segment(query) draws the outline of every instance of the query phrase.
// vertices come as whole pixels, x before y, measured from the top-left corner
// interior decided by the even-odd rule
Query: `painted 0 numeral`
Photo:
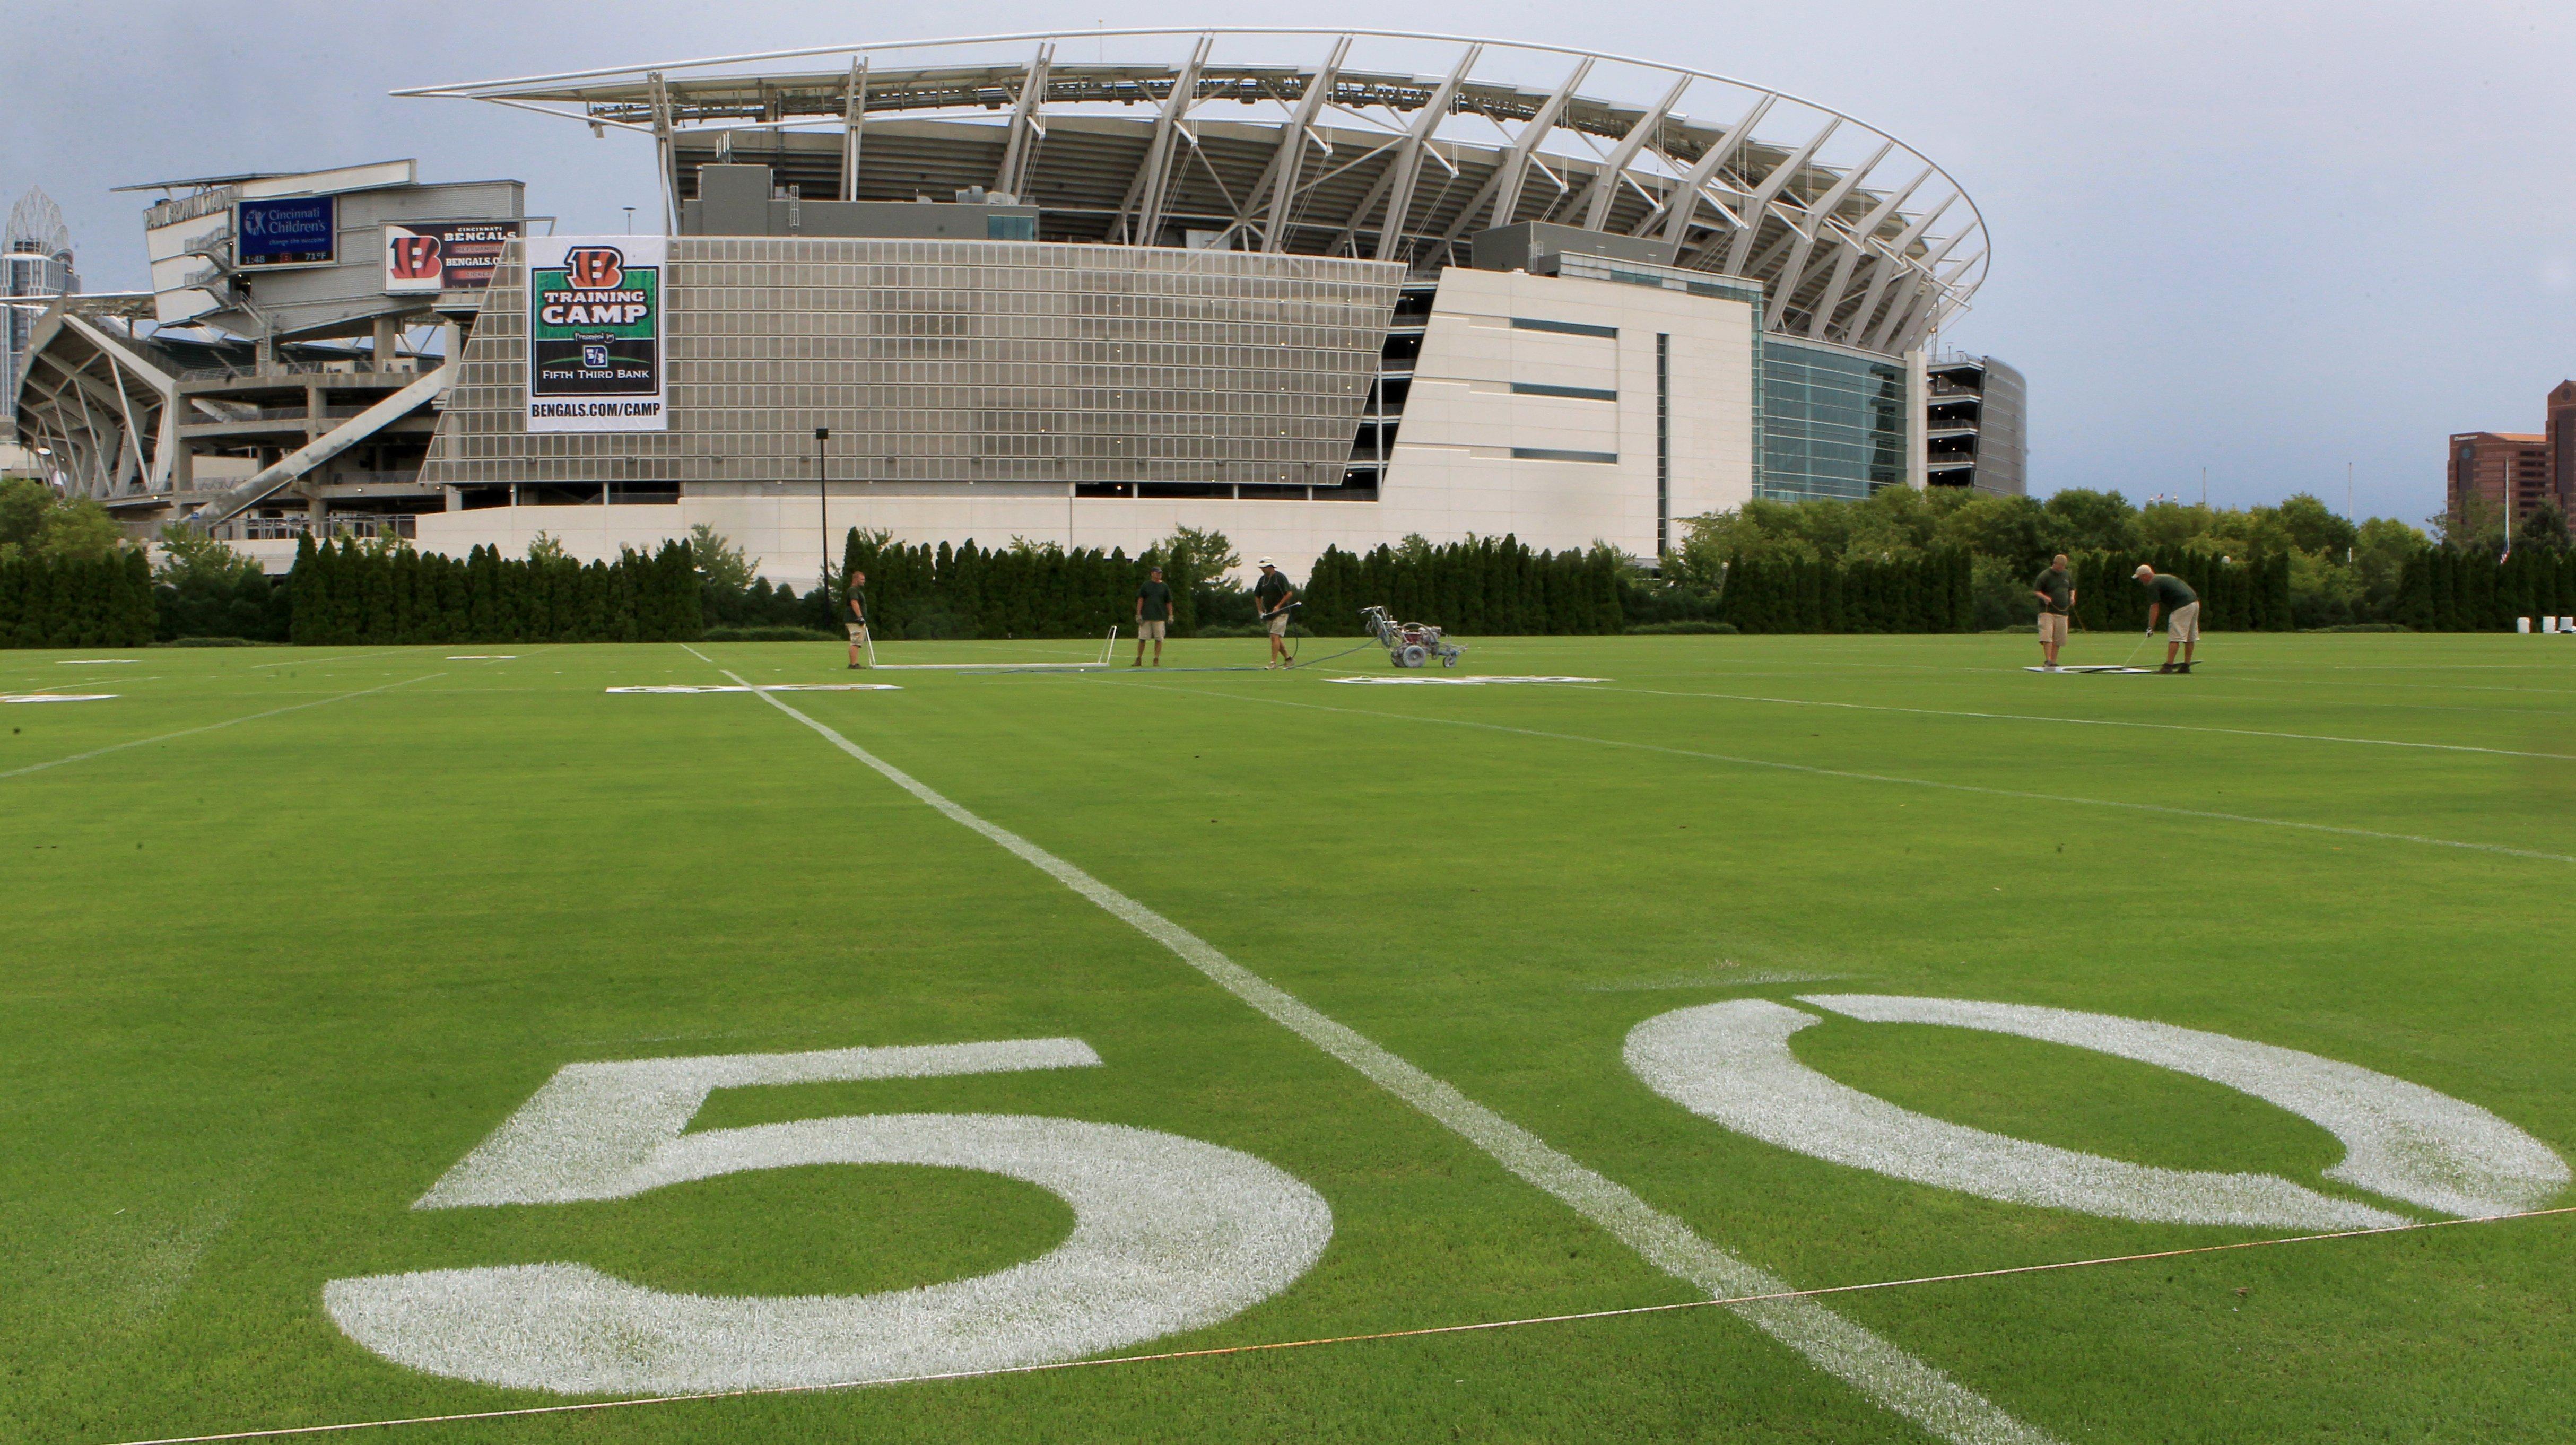
[[[971,1279],[872,1294],[742,1297],[684,1294],[637,1286],[575,1262],[430,1271],[334,1280],[323,1291],[327,1312],[350,1338],[388,1359],[450,1378],[568,1393],[660,1393],[862,1382],[1060,1361],[1217,1323],[1286,1288],[1318,1260],[1333,1230],[1329,1206],[1309,1187],[1258,1158],[1165,1132],[1050,1117],[978,1114],[855,1115],[689,1133],[684,1128],[713,1088],[1099,1066],[1097,1054],[1075,1039],[943,1045],[568,1065],[413,1206],[428,1209],[620,1199],[672,1184],[753,1170],[820,1164],[913,1164],[984,1171],[1034,1184],[1063,1198],[1076,1215],[1070,1237],[1043,1257]]]
[[[1672,1011],[1636,1026],[1625,1043],[1625,1062],[1655,1092],[1737,1132],[1829,1161],[2005,1202],[2054,1207],[2131,1220],[2313,1230],[2399,1225],[2408,1217],[2265,1174],[2162,1169],[2003,1136],[1925,1116],[1841,1084],[1796,1059],[1788,1039],[1818,1016],[1765,999],[1741,999]],[[1962,1000],[1866,995],[1812,995],[1799,1001],[1864,1021],[1950,1025],[2070,1045],[2206,1078],[2299,1114],[2337,1136],[2348,1152],[2324,1177],[2423,1209],[2459,1217],[2494,1216],[2540,1206],[2570,1183],[2568,1166],[2542,1142],[2484,1109],[2406,1081],[2308,1053],[2165,1024],[2061,1009]]]

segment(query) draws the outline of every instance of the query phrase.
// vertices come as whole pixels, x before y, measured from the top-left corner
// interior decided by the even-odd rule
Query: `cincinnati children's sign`
[[[667,372],[664,351],[662,278],[666,268],[666,238],[645,236],[532,238],[526,241],[529,352],[526,427],[531,432],[667,431]]]

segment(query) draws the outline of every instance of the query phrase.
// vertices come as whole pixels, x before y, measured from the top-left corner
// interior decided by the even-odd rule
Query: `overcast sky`
[[[1420,0],[1401,9],[1331,0],[1300,7],[1007,1],[882,7],[772,0],[374,4],[12,0],[0,61],[0,198],[41,184],[67,212],[88,290],[145,285],[139,197],[107,194],[117,184],[240,170],[290,170],[417,155],[424,179],[524,178],[531,212],[561,216],[564,230],[619,231],[627,204],[649,217],[655,192],[648,144],[472,103],[389,99],[389,88],[798,46],[1107,25],[1389,24],[1654,57],[1803,94],[1904,138],[1959,179],[1987,219],[1994,261],[1984,289],[1944,342],[2010,360],[2031,380],[2033,492],[2080,486],[2197,496],[2204,465],[2213,502],[2258,503],[2309,489],[2341,509],[2351,462],[2362,513],[2420,519],[2440,509],[2444,436],[2470,429],[2537,431],[2545,390],[2576,373],[2576,3],[2018,3],[1710,5]]]

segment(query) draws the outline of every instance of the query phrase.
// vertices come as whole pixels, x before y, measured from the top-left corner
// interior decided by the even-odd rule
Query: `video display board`
[[[326,265],[337,261],[338,196],[325,195],[237,200],[234,205],[235,264],[243,268]]]

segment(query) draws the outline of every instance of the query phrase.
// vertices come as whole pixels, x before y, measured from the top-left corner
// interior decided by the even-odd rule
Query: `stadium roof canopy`
[[[764,162],[805,198],[913,200],[980,186],[1041,208],[1044,239],[1190,245],[1406,260],[1422,271],[1465,260],[1465,242],[1487,227],[1537,220],[1673,241],[1681,266],[1762,280],[1773,333],[1893,352],[1913,347],[1968,302],[1988,267],[1983,219],[1956,180],[1910,146],[1851,116],[1767,87],[1674,65],[1549,46],[1408,33],[1280,29],[1160,29],[1028,34],[816,48],[402,90],[397,95],[482,100],[654,138],[668,223],[694,189],[697,165],[721,159]]]

